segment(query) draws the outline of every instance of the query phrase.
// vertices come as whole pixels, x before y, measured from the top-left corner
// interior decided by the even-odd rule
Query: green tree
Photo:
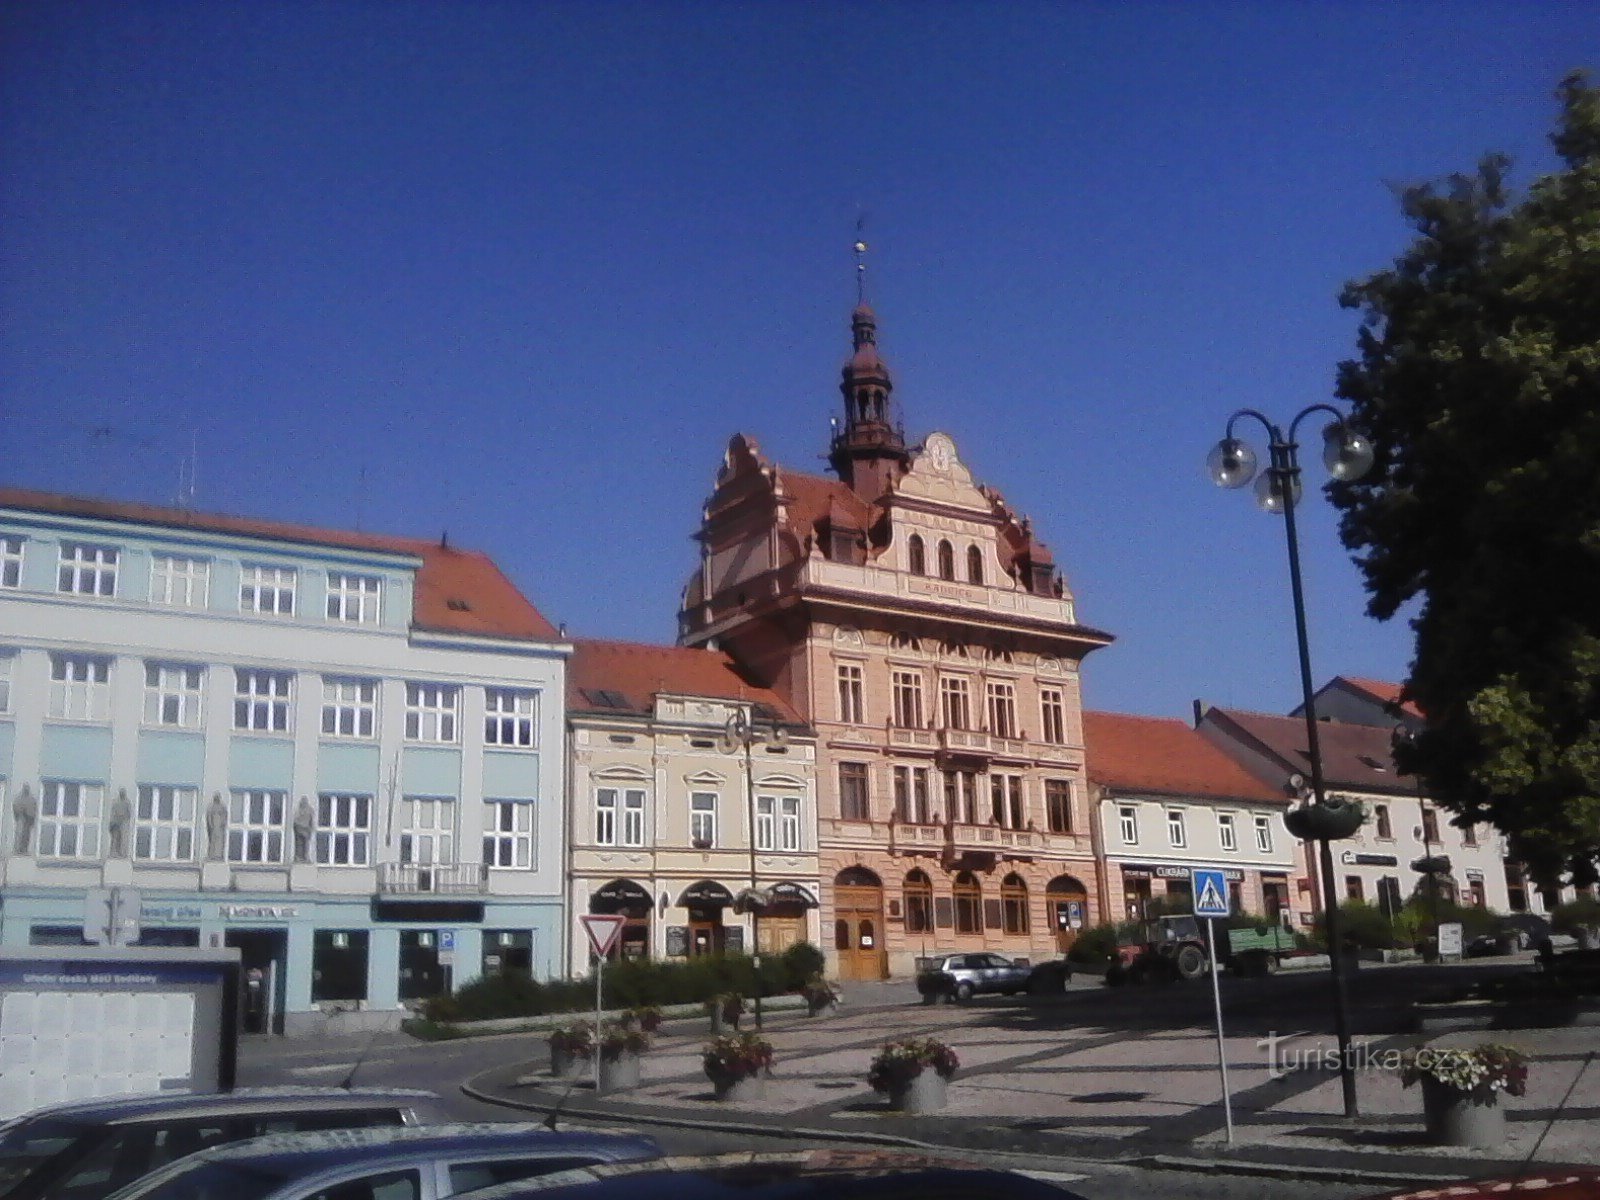
[[[1417,642],[1405,692],[1427,714],[1427,728],[1400,757],[1463,822],[1489,820],[1509,836],[1513,852],[1541,883],[1570,872],[1579,884],[1592,880],[1600,842],[1600,94],[1581,73],[1566,77],[1557,92],[1562,108],[1551,140],[1563,166],[1514,196],[1506,183],[1507,158],[1487,155],[1475,172],[1404,190],[1400,208],[1418,236],[1389,268],[1346,285],[1340,302],[1362,314],[1357,357],[1340,364],[1337,389],[1380,454],[1375,470],[1363,481],[1329,487],[1341,518],[1341,536],[1364,573],[1371,615],[1385,621],[1409,606]]]

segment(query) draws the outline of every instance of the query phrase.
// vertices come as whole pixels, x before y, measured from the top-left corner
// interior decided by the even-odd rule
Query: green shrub
[[[826,961],[822,951],[809,942],[801,941],[789,946],[781,956],[785,974],[785,991],[797,991],[813,979],[825,973]]]
[[[1555,932],[1576,936],[1580,931],[1600,929],[1600,901],[1588,896],[1581,895],[1572,901],[1558,905],[1550,914],[1551,927]]]
[[[1347,900],[1339,906],[1340,930],[1342,939],[1346,945],[1364,949],[1393,949],[1395,944],[1395,931],[1390,919],[1380,910],[1367,902],[1358,900]],[[1326,948],[1327,942],[1324,914],[1319,914],[1314,927],[1316,944]]]
[[[1100,924],[1082,930],[1069,949],[1066,956],[1070,962],[1089,964],[1102,964],[1111,961],[1115,956],[1118,943],[1116,925]]]

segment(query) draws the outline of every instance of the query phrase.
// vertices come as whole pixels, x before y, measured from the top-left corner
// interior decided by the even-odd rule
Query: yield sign
[[[622,928],[627,918],[620,914],[588,914],[579,916],[590,944],[598,958],[605,958],[616,944]]]

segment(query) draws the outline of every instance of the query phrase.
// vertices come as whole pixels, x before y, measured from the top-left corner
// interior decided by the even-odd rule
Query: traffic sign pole
[[[604,964],[611,949],[616,945],[626,918],[619,914],[586,914],[579,917],[596,958],[595,1043],[592,1058],[596,1096],[600,1091],[600,1065],[602,1054],[599,1041],[601,1024]]]
[[[1225,1116],[1227,1142],[1231,1145],[1234,1140],[1234,1129],[1231,1105],[1231,1096],[1226,1058],[1220,997],[1220,988],[1214,937],[1214,924],[1207,920],[1207,938],[1216,1021],[1218,1054]]]
[[[1192,873],[1193,915],[1206,920],[1208,957],[1215,1009],[1218,1057],[1225,1117],[1227,1142],[1231,1145],[1234,1140],[1234,1131],[1220,996],[1220,985],[1214,933],[1214,919],[1229,916],[1228,892],[1225,872],[1220,869],[1195,869]]]

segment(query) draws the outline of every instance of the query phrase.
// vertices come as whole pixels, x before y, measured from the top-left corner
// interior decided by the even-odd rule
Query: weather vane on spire
[[[857,237],[853,247],[856,258],[856,264],[858,299],[858,305],[865,304],[865,290],[866,268],[865,255],[868,249],[868,244],[861,238],[864,228],[865,214],[861,213],[856,223],[856,233]]]

